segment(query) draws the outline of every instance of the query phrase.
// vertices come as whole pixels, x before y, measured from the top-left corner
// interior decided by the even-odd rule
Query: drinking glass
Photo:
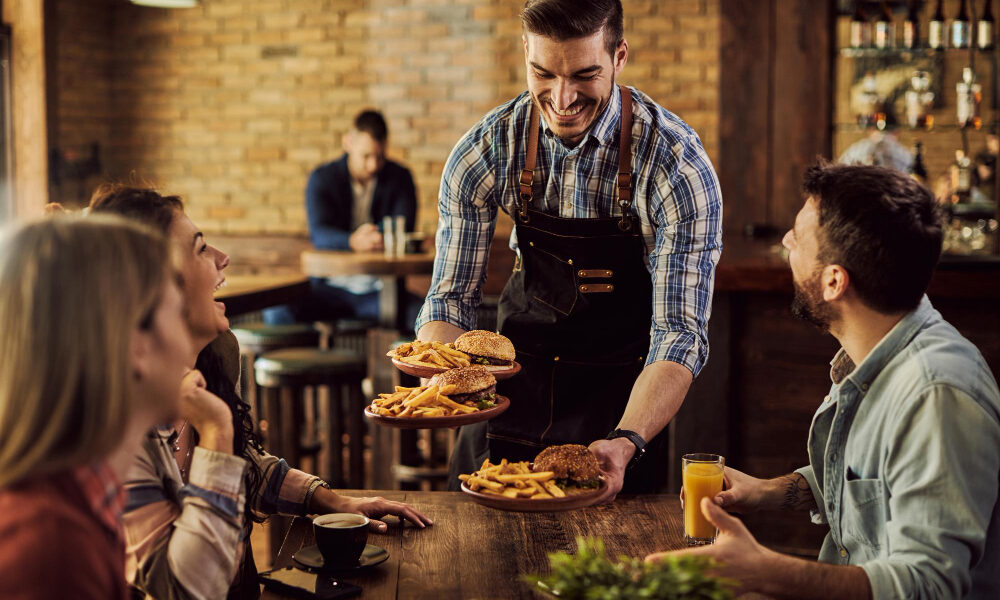
[[[717,528],[703,516],[701,509],[701,500],[706,497],[713,498],[723,490],[724,457],[716,454],[694,453],[682,456],[682,470],[684,505],[684,540],[689,545],[704,545],[713,543],[717,535]]]

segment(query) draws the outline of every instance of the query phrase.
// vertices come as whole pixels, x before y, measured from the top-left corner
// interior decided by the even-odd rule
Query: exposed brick
[[[305,235],[303,190],[309,170],[342,154],[342,138],[357,110],[370,105],[383,110],[391,126],[390,155],[407,163],[414,172],[420,203],[420,226],[431,232],[436,225],[436,196],[444,163],[456,140],[487,111],[525,90],[519,0],[216,0],[190,11],[157,11],[137,8],[116,0],[88,0],[87,10],[72,0],[51,0],[60,15],[55,69],[58,88],[55,131],[61,145],[101,143],[103,163],[111,176],[121,179],[133,171],[170,191],[183,194],[192,217],[205,231]],[[718,146],[719,0],[623,0],[631,55],[621,81],[638,87],[697,128],[712,158]],[[948,149],[928,149],[928,159],[943,161]],[[505,216],[497,226],[498,235],[507,235],[512,225]],[[838,133],[834,143],[850,143]]]

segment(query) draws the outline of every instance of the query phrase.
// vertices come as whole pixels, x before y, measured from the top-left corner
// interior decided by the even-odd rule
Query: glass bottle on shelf
[[[951,47],[961,49],[970,47],[970,23],[967,4],[967,0],[961,0],[959,11],[952,23],[951,34]]]
[[[914,158],[911,169],[911,174],[913,178],[925,186],[928,180],[928,175],[923,158],[923,147],[922,142],[918,141],[915,143]]]
[[[850,45],[854,48],[867,48],[871,46],[871,25],[865,12],[859,0],[855,5],[855,10],[850,23]]]
[[[905,92],[904,97],[906,109],[907,122],[910,127],[929,129],[933,127],[933,118],[932,109],[935,96],[930,90],[930,77],[927,71],[915,71],[911,79],[911,88]]]
[[[983,13],[977,22],[977,45],[979,49],[986,50],[992,50],[994,43],[994,30],[995,24],[992,9],[992,0],[985,0],[984,9]]]
[[[952,194],[951,200],[952,204],[956,204],[968,202],[971,191],[971,161],[962,150],[955,150],[955,162],[951,165],[950,170]]]
[[[908,4],[908,11],[906,19],[903,23],[903,27],[902,44],[904,48],[909,49],[917,48],[920,44],[919,25],[919,16],[917,10],[917,0],[911,0]]]
[[[858,124],[863,127],[877,126],[882,106],[881,99],[878,93],[877,85],[877,81],[872,72],[867,72],[863,79],[861,92],[858,95],[858,106],[859,110],[857,116]],[[884,113],[882,117],[884,122]]]
[[[936,49],[940,49],[944,48],[945,37],[944,33],[945,25],[945,17],[943,7],[943,0],[938,0],[935,11],[929,23],[928,32],[928,44],[930,48]]]
[[[892,19],[892,15],[884,0],[880,4],[880,13],[875,23],[875,27],[874,44],[876,48],[883,49],[895,48],[895,26]]]
[[[962,127],[972,127],[976,129],[981,129],[982,121],[980,114],[980,105],[982,97],[982,86],[975,81],[975,75],[970,67],[964,67],[962,73],[962,81],[956,84],[956,91],[957,95],[956,108],[957,124]]]

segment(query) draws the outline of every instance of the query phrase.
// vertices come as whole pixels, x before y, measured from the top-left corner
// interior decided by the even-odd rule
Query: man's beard
[[[794,295],[791,307],[792,314],[825,332],[829,331],[830,325],[836,315],[834,309],[822,299],[822,295],[820,287],[820,274],[818,271],[801,286],[793,279]]]

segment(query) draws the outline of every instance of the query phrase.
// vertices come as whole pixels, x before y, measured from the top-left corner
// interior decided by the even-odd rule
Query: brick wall
[[[136,7],[117,0],[53,0],[56,55],[54,86],[56,146],[100,143],[105,176],[148,180],[185,197],[192,217],[209,233],[303,235],[306,230],[303,191],[307,175],[316,165],[341,155],[341,137],[360,108],[373,105],[384,112],[390,125],[390,155],[411,167],[418,185],[421,228],[432,232],[436,223],[436,196],[442,167],[457,138],[489,110],[525,88],[517,0],[211,0],[194,9],[167,10]],[[632,51],[623,78],[687,120],[701,135],[712,157],[718,146],[718,0],[625,0],[626,34]],[[86,194],[87,185],[65,185],[59,191],[67,200]]]

